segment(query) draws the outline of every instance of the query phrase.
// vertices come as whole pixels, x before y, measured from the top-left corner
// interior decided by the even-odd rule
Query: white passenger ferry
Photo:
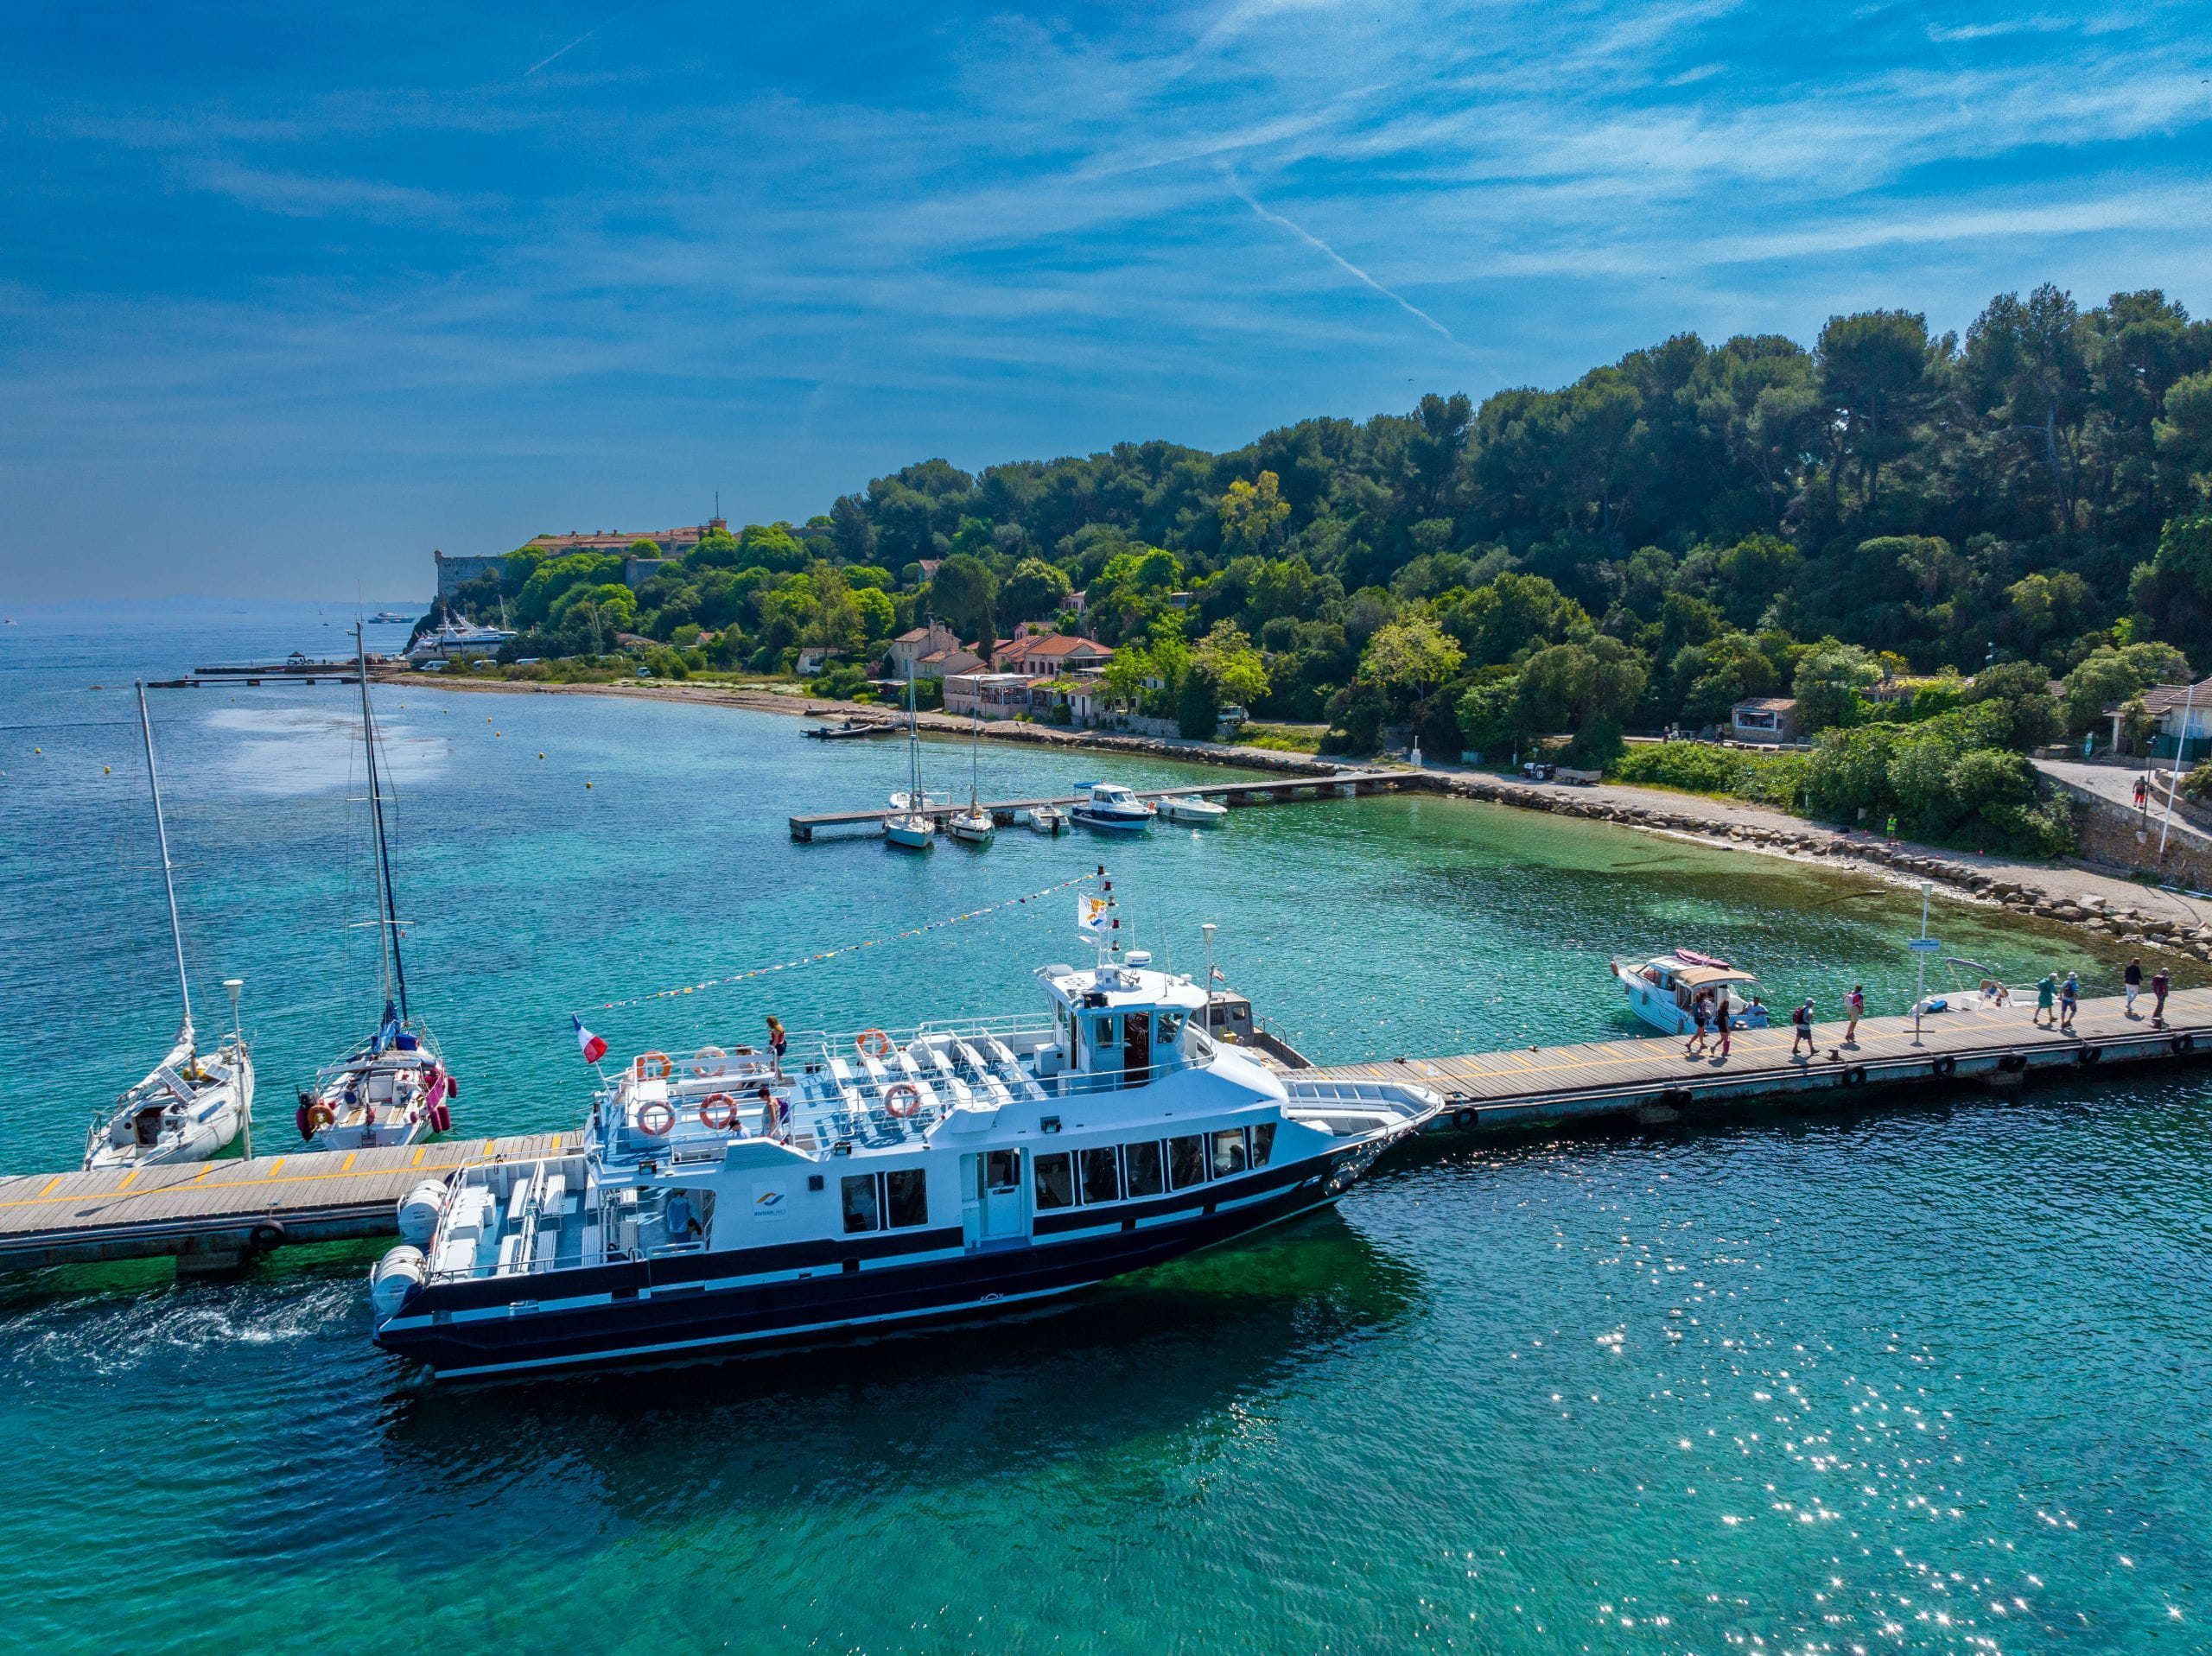
[[[474,1166],[417,1190],[400,1209],[404,1237],[371,1274],[377,1342],[448,1376],[478,1376],[741,1349],[1027,1305],[1189,1253],[1335,1201],[1393,1141],[1414,1133],[1444,1106],[1423,1087],[1285,1076],[1204,1034],[1205,991],[1136,953],[1085,969],[1049,965],[1038,973],[1048,1004],[1040,1016],[827,1037],[802,1062],[794,1045],[781,1073],[767,1059],[707,1049],[684,1063],[649,1052],[597,1097],[581,1150],[562,1157]]]

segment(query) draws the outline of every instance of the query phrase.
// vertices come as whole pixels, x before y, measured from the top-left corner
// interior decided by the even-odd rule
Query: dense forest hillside
[[[1967,679],[2066,688],[2016,724],[2020,743],[2085,727],[2102,706],[2212,658],[2212,329],[2155,290],[2117,295],[2089,310],[2050,286],[1995,298],[1960,339],[1902,309],[1833,317],[1809,348],[1782,336],[1674,337],[1554,390],[1426,397],[1408,414],[1304,420],[1221,454],[1151,441],[1083,457],[1003,463],[972,474],[934,459],[874,480],[805,523],[712,537],[631,593],[615,558],[512,556],[501,584],[537,656],[594,651],[621,631],[685,646],[668,665],[777,667],[810,642],[858,654],[928,611],[976,638],[1038,621],[1086,630],[1122,650],[1118,678],[1198,725],[1213,701],[1243,698],[1263,718],[1331,721],[1335,746],[1370,747],[1388,722],[1416,721],[1431,752],[1568,732],[1595,753],[1627,728],[1708,725],[1744,695],[1797,693],[1815,727],[1936,719],[1977,699]]]

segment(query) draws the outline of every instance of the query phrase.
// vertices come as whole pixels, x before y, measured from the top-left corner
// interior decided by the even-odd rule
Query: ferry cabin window
[[[1133,1198],[1158,1196],[1165,1191],[1164,1166],[1160,1142],[1153,1141],[1129,1145],[1124,1148],[1127,1173],[1127,1194]]]
[[[1178,1190],[1206,1182],[1207,1139],[1205,1135],[1195,1134],[1171,1139],[1168,1142],[1169,1169],[1173,1187]]]
[[[1086,1204],[1118,1201],[1121,1196],[1119,1168],[1117,1152],[1113,1147],[1085,1149],[1077,1154],[1081,1200]]]
[[[880,1228],[880,1209],[878,1198],[877,1176],[871,1173],[848,1177],[842,1179],[843,1230],[848,1234],[874,1231]]]
[[[1037,1155],[1033,1158],[1035,1200],[1039,1210],[1066,1208],[1074,1205],[1075,1196],[1071,1156],[1065,1152]]]
[[[992,1150],[985,1152],[982,1165],[982,1173],[985,1192],[1004,1194],[1019,1190],[1020,1152],[1013,1150]]]
[[[1179,1049],[1179,1039],[1185,1023],[1185,1015],[1179,1012],[1161,1012],[1156,1018],[1155,1048],[1160,1054],[1172,1054]]]
[[[1244,1130],[1241,1127],[1217,1131],[1212,1136],[1212,1176],[1217,1178],[1230,1177],[1245,1171],[1248,1164]]]
[[[1118,1018],[1111,1014],[1092,1018],[1092,1044],[1094,1050],[1106,1051],[1119,1046]]]
[[[883,1205],[889,1229],[924,1226],[928,1222],[925,1171],[918,1168],[887,1172],[883,1177],[885,1187]]]
[[[926,1175],[923,1169],[906,1169],[883,1174],[865,1174],[844,1177],[841,1182],[844,1232],[849,1234],[886,1229],[918,1227],[927,1224]]]
[[[1257,1125],[1250,1128],[1251,1165],[1256,1168],[1267,1165],[1269,1161],[1277,1124],[1269,1122]]]

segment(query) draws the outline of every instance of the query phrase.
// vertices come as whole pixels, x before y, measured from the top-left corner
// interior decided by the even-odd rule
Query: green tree
[[[973,639],[987,659],[989,646],[996,641],[996,615],[997,580],[988,566],[972,554],[958,553],[942,560],[930,582],[928,606],[963,639]]]
[[[1007,581],[1001,594],[1001,606],[1007,619],[1020,621],[1036,619],[1053,614],[1062,606],[1072,589],[1067,574],[1057,566],[1038,558],[1022,559]]]
[[[1262,555],[1274,545],[1291,514],[1290,504],[1281,498],[1279,476],[1273,471],[1261,471],[1255,482],[1239,479],[1232,482],[1217,505],[1223,548],[1230,556],[1240,552]]]
[[[2055,739],[2063,726],[2060,708],[2050,691],[2048,672],[2036,662],[2011,662],[1987,668],[1975,676],[1963,697],[1968,710],[1985,706],[2003,710],[2005,721],[1993,739],[1993,743],[2022,751]]]
[[[1430,613],[1413,610],[1380,629],[1370,639],[1363,657],[1362,674],[1380,687],[1424,700],[1429,691],[1456,674],[1465,657],[1459,645],[1440,627]]]
[[[1818,355],[1821,387],[1847,454],[1856,464],[1870,505],[1878,500],[1881,472],[1911,450],[1913,427],[1929,395],[1931,347],[1923,315],[1900,310],[1879,310],[1831,318],[1820,335]]]
[[[1218,729],[1221,706],[1217,687],[1209,673],[1194,669],[1185,674],[1177,693],[1176,706],[1179,732],[1185,739],[1213,739]]]
[[[2187,658],[2172,645],[2150,642],[2116,648],[2108,645],[2096,648],[2062,680],[2059,694],[2067,730],[2076,737],[2101,722],[2107,708],[2123,702],[2154,684],[2186,682],[2190,674]]]
[[[1808,652],[1798,663],[1793,688],[1800,725],[1808,733],[1857,722],[1864,707],[1864,693],[1882,679],[1882,668],[1869,650],[1829,638]]]
[[[1265,658],[1252,645],[1249,636],[1231,621],[1217,622],[1192,650],[1192,669],[1212,686],[1218,705],[1242,705],[1249,709],[1265,699],[1270,687]]]

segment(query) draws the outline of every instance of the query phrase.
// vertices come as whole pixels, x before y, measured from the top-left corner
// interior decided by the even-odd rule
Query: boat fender
[[[908,1119],[918,1113],[922,1101],[919,1088],[911,1082],[898,1082],[885,1088],[883,1104],[886,1113],[898,1119]]]
[[[415,1186],[397,1206],[397,1231],[404,1242],[418,1247],[427,1244],[435,1234],[448,1198],[448,1186],[440,1180],[426,1180]]]
[[[1997,1067],[2001,1072],[2012,1073],[2023,1071],[2027,1067],[2024,1055],[2016,1052],[2009,1052],[1999,1056]]]
[[[283,1245],[287,1239],[287,1234],[283,1224],[271,1221],[265,1221],[256,1225],[251,1234],[251,1245],[257,1252],[270,1252]]]
[[[1940,1055],[1931,1063],[1931,1074],[1940,1077],[1948,1077],[1954,1075],[1956,1069],[1956,1058],[1950,1055]]]
[[[442,1099],[429,1106],[429,1122],[433,1132],[442,1133],[450,1130],[452,1119],[450,1111],[445,1101]]]
[[[314,1133],[331,1126],[335,1120],[334,1110],[326,1102],[318,1101],[308,1108],[305,1114],[306,1135],[311,1138]]]
[[[1479,1118],[1478,1111],[1471,1107],[1463,1107],[1455,1112],[1452,1117],[1454,1126],[1461,1130],[1471,1130],[1477,1126]]]
[[[2196,1038],[2193,1033],[2183,1032],[2172,1037],[2171,1044],[2172,1051],[2177,1055],[2190,1053],[2195,1050]]]
[[[716,1093],[707,1097],[698,1107],[697,1114],[702,1124],[712,1131],[725,1132],[735,1129],[739,1123],[740,1106],[733,1096],[725,1093]]]
[[[893,1044],[888,1035],[880,1029],[868,1029],[856,1037],[855,1044],[857,1050],[864,1056],[880,1058],[889,1056],[893,1050]]]
[[[724,1061],[728,1056],[724,1050],[714,1045],[702,1047],[694,1056],[690,1070],[694,1077],[718,1076],[726,1073],[728,1067]]]
[[[2084,1044],[2076,1050],[2076,1062],[2084,1066],[2094,1064],[2101,1059],[2101,1049],[2092,1045]]]
[[[419,1247],[404,1244],[387,1252],[371,1272],[372,1303],[374,1313],[379,1320],[387,1320],[401,1313],[427,1280],[427,1262]]]
[[[670,1078],[673,1071],[673,1063],[664,1052],[650,1051],[638,1056],[633,1062],[633,1075],[638,1080]]]
[[[1863,1066],[1853,1065],[1845,1070],[1842,1079],[1846,1086],[1855,1088],[1865,1085],[1866,1079],[1866,1072]]]
[[[446,1076],[446,1096],[448,1100],[457,1099],[460,1094],[461,1088],[458,1077],[448,1073]]]
[[[659,1138],[666,1136],[675,1124],[676,1114],[672,1107],[664,1101],[653,1101],[647,1103],[637,1111],[634,1120],[638,1130],[648,1137]]]

